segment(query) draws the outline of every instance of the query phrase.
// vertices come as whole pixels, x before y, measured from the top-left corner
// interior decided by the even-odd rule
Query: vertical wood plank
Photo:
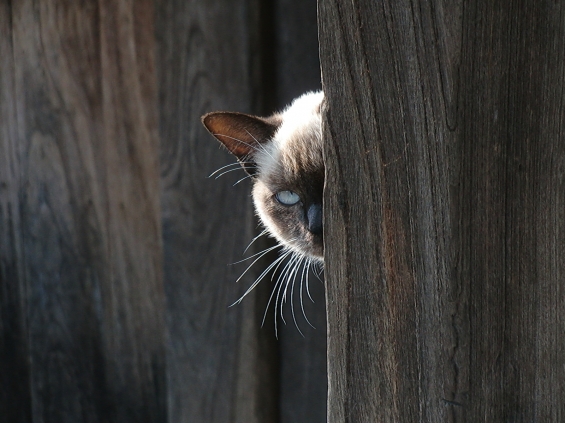
[[[324,132],[326,142],[325,241],[329,342],[329,422],[467,421],[471,422],[560,421],[564,413],[564,328],[563,273],[565,269],[563,203],[565,152],[563,138],[565,67],[563,42],[565,11],[561,5],[524,0],[509,3],[475,2],[319,2],[321,61],[327,103]]]
[[[463,222],[469,226],[468,243],[460,248],[469,259],[469,293],[472,316],[470,323],[470,359],[469,397],[476,399],[469,419],[492,421],[560,421],[565,417],[564,383],[565,345],[562,334],[565,326],[563,289],[565,228],[563,217],[565,149],[563,142],[565,67],[565,8],[560,4],[521,1],[513,4],[496,5],[485,2],[467,8],[464,18],[468,24],[464,26],[465,59],[461,70],[470,77],[462,85],[464,106],[462,119],[467,160],[462,161],[463,178],[470,182],[463,190],[466,203],[462,214]],[[487,20],[477,19],[478,16],[489,16]]]
[[[162,143],[161,154],[165,281],[167,294],[169,341],[167,358],[169,398],[169,418],[171,422],[277,422],[277,386],[276,353],[271,325],[259,330],[269,287],[263,284],[240,304],[230,308],[254,279],[258,267],[236,285],[236,279],[246,267],[229,265],[243,258],[242,253],[254,235],[255,224],[247,181],[231,186],[245,175],[240,171],[230,173],[217,180],[206,178],[211,172],[235,160],[222,150],[200,123],[200,116],[213,110],[230,110],[259,113],[263,62],[259,33],[260,3],[247,0],[229,1],[225,0],[201,1],[162,0],[157,3],[158,70],[159,74],[161,119],[160,127]]]
[[[275,63],[276,103],[278,108],[288,105],[292,100],[308,91],[321,89],[321,82],[317,26],[317,2],[313,0],[274,0],[274,20],[273,25],[275,29],[274,44],[272,51],[275,56]]]
[[[7,422],[22,423],[31,421],[31,409],[30,364],[28,344],[28,328],[26,316],[26,290],[24,274],[24,260],[22,230],[20,221],[21,207],[19,199],[20,178],[17,153],[18,143],[18,127],[16,115],[17,100],[15,90],[15,79],[11,4],[3,1],[0,5],[0,56],[4,59],[0,60],[0,364],[1,368],[0,387],[0,414]]]
[[[11,148],[8,184],[17,217],[2,216],[2,223],[14,224],[22,243],[11,241],[20,270],[1,283],[19,287],[28,330],[20,333],[27,337],[29,356],[32,409],[30,421],[55,422],[162,422],[166,420],[164,374],[164,301],[159,203],[156,98],[153,50],[153,2],[117,0],[79,2],[50,0],[13,2],[9,11],[13,63],[13,85],[2,98],[2,110],[10,109],[18,128],[2,135],[2,145]],[[2,68],[2,82],[7,75]]]
[[[285,312],[287,324],[279,324],[280,366],[281,375],[280,398],[281,423],[326,422],[327,394],[327,354],[324,285],[315,275],[309,274],[309,289],[313,302],[304,294],[303,304],[306,316],[315,328],[311,328],[300,312],[295,313],[301,333],[294,325],[290,307],[286,307]],[[319,63],[317,25],[317,2],[313,0],[276,0],[273,9],[274,45],[270,50],[274,56],[274,76],[277,109],[282,109],[295,98],[306,92],[321,89],[321,79]],[[298,294],[294,300],[297,305],[300,301]]]

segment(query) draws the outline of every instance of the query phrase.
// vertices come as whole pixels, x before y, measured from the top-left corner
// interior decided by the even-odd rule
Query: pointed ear
[[[266,119],[246,114],[231,112],[214,112],[206,114],[202,118],[202,122],[209,132],[215,137],[233,154],[241,161],[245,161],[252,157],[258,149],[260,144],[267,142],[273,137],[278,127],[278,126],[271,117]]]

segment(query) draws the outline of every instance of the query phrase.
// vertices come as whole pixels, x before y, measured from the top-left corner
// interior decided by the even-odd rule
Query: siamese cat
[[[207,130],[226,147],[236,158],[253,182],[252,196],[256,212],[266,230],[261,235],[266,233],[276,239],[278,245],[261,252],[244,273],[265,254],[275,248],[281,247],[282,253],[255,281],[238,302],[250,292],[271,269],[276,269],[288,258],[280,274],[270,299],[269,304],[276,294],[275,311],[280,304],[282,318],[282,305],[289,293],[292,298],[296,279],[300,278],[300,297],[303,314],[302,298],[303,283],[306,279],[306,290],[308,291],[307,275],[309,267],[315,269],[323,265],[323,227],[322,204],[325,171],[323,159],[321,129],[321,107],[324,96],[322,92],[309,92],[294,100],[285,110],[267,117],[260,117],[234,112],[212,112],[203,116],[202,121]],[[293,307],[292,314],[296,322]]]

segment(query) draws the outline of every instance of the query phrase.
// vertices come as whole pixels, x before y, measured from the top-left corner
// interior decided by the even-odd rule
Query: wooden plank
[[[232,110],[257,113],[261,109],[260,98],[263,65],[258,35],[260,11],[258,2],[246,0],[230,1],[162,0],[157,3],[158,70],[159,74],[162,146],[161,150],[164,260],[168,313],[169,344],[167,357],[170,422],[277,422],[277,389],[276,349],[272,324],[261,331],[260,326],[270,287],[263,283],[239,305],[227,307],[239,298],[257,275],[258,266],[236,285],[235,281],[245,268],[245,264],[234,266],[228,265],[243,259],[242,253],[254,235],[255,222],[249,196],[248,181],[232,186],[239,179],[245,177],[241,171],[229,173],[217,180],[206,178],[215,170],[234,161],[205,130],[200,122],[200,115],[213,110]]]
[[[16,115],[17,101],[14,88],[14,57],[10,5],[4,1],[0,5],[0,56],[4,59],[0,60],[0,363],[1,367],[0,388],[0,414],[7,422],[22,423],[31,421],[30,363],[28,345],[28,332],[25,303],[26,299],[22,245],[23,241],[20,220],[20,206],[19,197],[20,179],[17,156],[18,142],[18,131]]]
[[[321,89],[321,80],[318,48],[317,13],[317,2],[313,0],[274,0],[273,24],[274,33],[273,47],[269,50],[275,57],[274,77],[275,87],[276,107],[280,108],[286,106],[295,98],[308,91]]]
[[[164,301],[158,183],[156,98],[153,51],[153,2],[116,0],[82,2],[51,0],[41,2],[25,1],[14,3],[8,12],[13,75],[2,67],[2,110],[10,110],[1,120],[12,120],[10,133],[2,132],[2,145],[10,148],[10,172],[7,177],[13,215],[1,217],[16,234],[16,241],[9,240],[20,270],[1,280],[4,291],[9,283],[21,293],[12,299],[12,307],[25,309],[26,326],[6,328],[17,337],[26,337],[28,352],[22,358],[32,369],[18,376],[30,380],[33,409],[28,412],[24,394],[20,412],[36,422],[164,422],[166,414],[164,390]]]
[[[541,6],[530,0],[502,4],[490,2],[361,2],[319,2],[319,13],[322,73],[327,105],[324,127],[327,172],[324,215],[329,341],[329,422],[378,421],[382,422],[439,421],[501,422],[506,421],[561,421],[565,413],[565,361],[563,279],[565,272],[564,168],[565,148],[563,142],[565,66],[565,12],[561,4]]]
[[[315,328],[311,328],[300,311],[296,313],[300,331],[295,327],[290,307],[285,307],[286,324],[279,325],[280,370],[280,423],[300,423],[325,422],[327,405],[327,353],[324,286],[315,275],[309,274],[310,292],[313,302],[305,294],[303,301],[306,316]],[[317,0],[276,0],[273,6],[273,45],[266,53],[274,55],[274,88],[276,109],[282,109],[298,96],[308,91],[321,89],[321,80],[318,50],[317,21]],[[300,298],[296,295],[295,304],[299,304]]]
[[[463,178],[471,183],[463,188],[466,203],[462,215],[469,228],[468,244],[459,248],[469,257],[469,304],[477,309],[470,325],[470,372],[483,376],[477,380],[470,377],[470,394],[476,401],[471,418],[480,416],[487,421],[560,421],[565,417],[565,341],[563,337],[565,301],[564,293],[565,257],[564,184],[565,146],[563,142],[565,67],[565,7],[560,3],[542,9],[536,1],[522,1],[514,5],[495,6],[485,2],[469,9],[467,19],[471,23],[463,29],[468,58],[463,64],[463,73],[471,76],[461,88],[465,102],[462,128],[470,158],[462,166]],[[489,17],[485,22],[472,19],[475,15]]]
[[[313,303],[304,292],[303,301],[304,313],[314,328],[310,327],[308,322],[303,317],[298,293],[294,298],[296,319],[299,329],[295,326],[289,304],[285,306],[284,314],[287,324],[282,324],[281,320],[278,325],[280,356],[280,423],[325,422],[327,417],[327,367],[326,352],[327,344],[326,340],[324,286],[322,282],[312,272],[309,276],[309,290]]]

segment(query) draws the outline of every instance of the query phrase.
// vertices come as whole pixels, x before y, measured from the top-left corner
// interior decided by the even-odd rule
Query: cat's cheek
[[[292,249],[303,253],[304,234],[295,212],[292,207],[287,207],[281,206],[273,200],[273,193],[262,181],[257,180],[254,185],[252,194],[256,211],[263,224],[272,236],[277,239],[280,243]]]
[[[254,204],[257,214],[268,231],[280,241],[284,241],[283,235],[279,229],[277,223],[273,218],[273,211],[271,206],[270,208],[272,194],[271,192],[262,181],[258,180],[254,183],[252,194]]]

